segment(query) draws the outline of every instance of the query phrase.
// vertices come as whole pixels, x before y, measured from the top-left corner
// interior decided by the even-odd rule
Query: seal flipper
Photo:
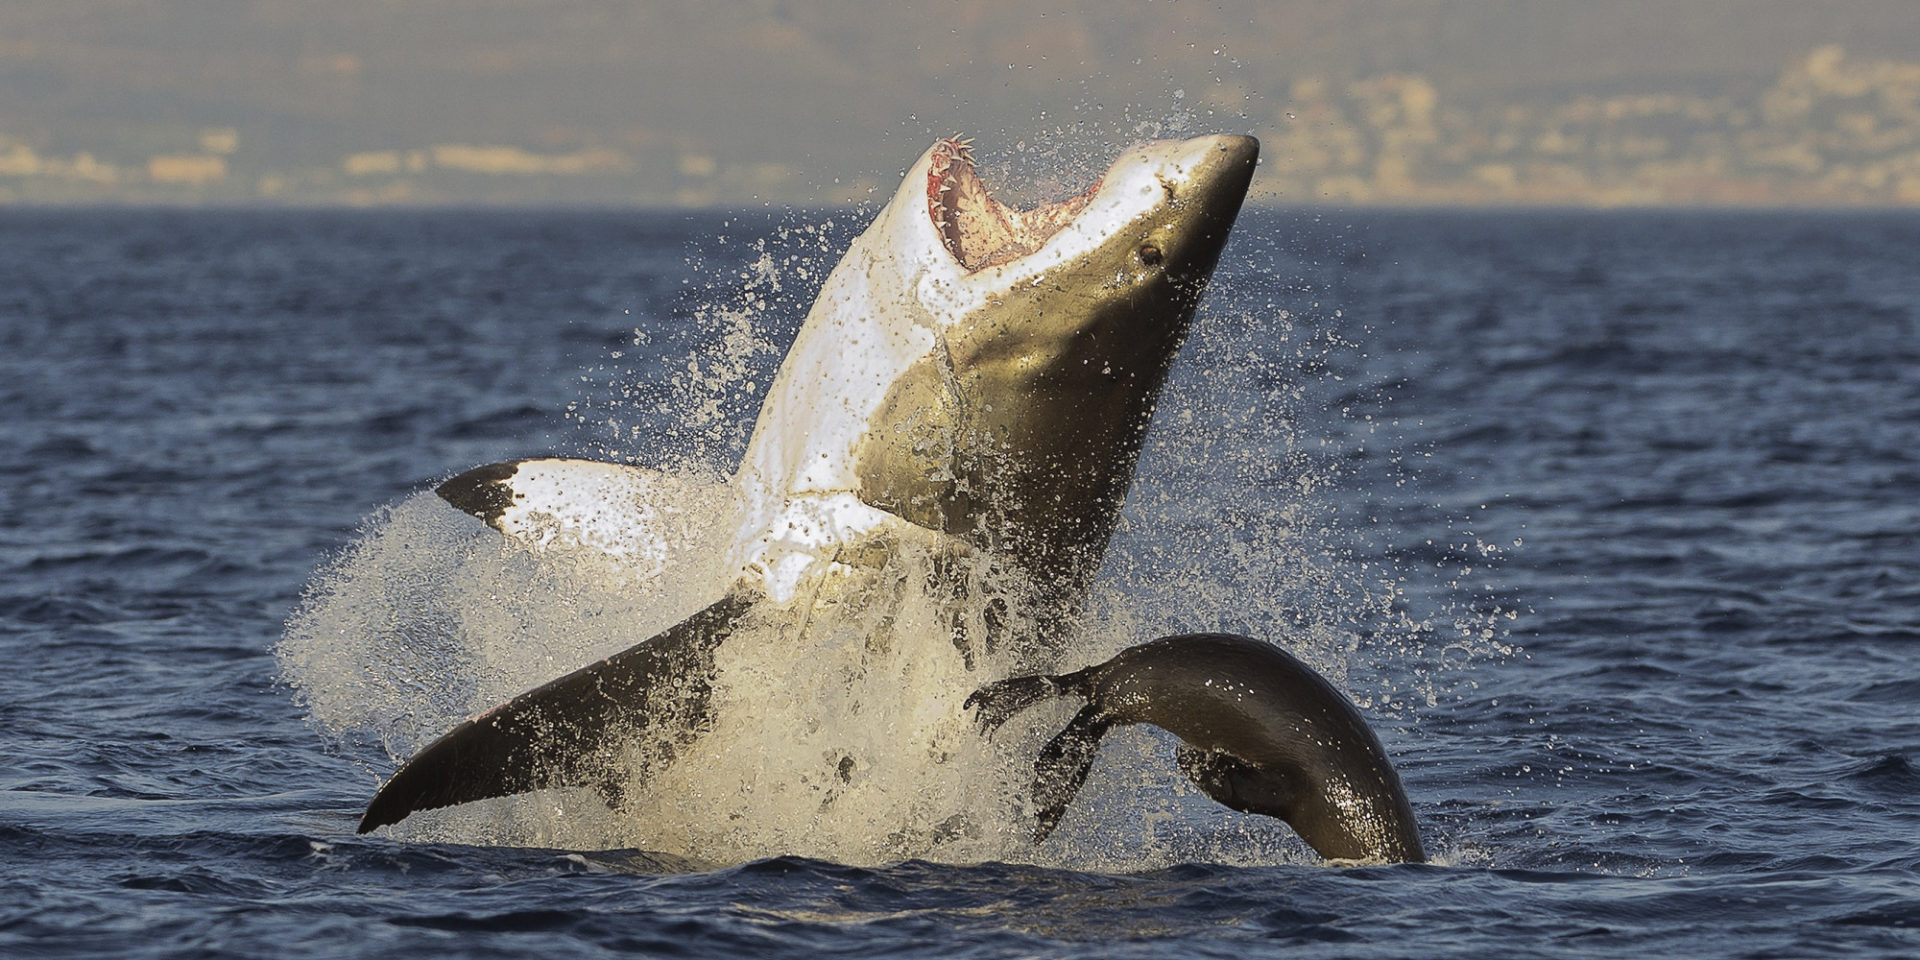
[[[1040,675],[1013,678],[988,684],[969,695],[963,705],[963,709],[977,709],[976,721],[983,733],[990,734],[1015,714],[1038,702],[1058,696],[1063,692],[1055,677]]]
[[[652,733],[666,749],[708,714],[714,647],[737,627],[754,603],[751,597],[734,593],[647,641],[536,688],[455,727],[407,761],[372,799],[357,829],[361,833],[399,822],[413,812],[556,786],[592,786],[612,802],[621,797],[619,747],[631,738]]]
[[[1223,751],[1198,749],[1183,745],[1176,749],[1176,762],[1181,771],[1210,798],[1229,808],[1241,812],[1268,816],[1290,822],[1300,793],[1298,784],[1289,781],[1285,776],[1265,770]]]
[[[1036,779],[1031,793],[1038,809],[1035,843],[1044,841],[1056,828],[1066,809],[1088,777],[1101,739],[1112,725],[1100,708],[1090,703],[1081,710],[1063,730],[1042,749],[1035,763]]]
[[[974,709],[982,732],[990,735],[1015,714],[1041,701],[1068,694],[1087,697],[1089,702],[1040,752],[1034,764],[1036,778],[1030,793],[1037,807],[1036,844],[1052,834],[1090,773],[1101,740],[1113,723],[1100,706],[1093,702],[1085,683],[1088,670],[1059,676],[1037,675],[1011,678],[982,686],[967,698],[962,709]]]

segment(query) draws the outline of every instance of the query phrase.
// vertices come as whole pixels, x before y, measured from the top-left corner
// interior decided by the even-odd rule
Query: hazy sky
[[[1197,127],[1250,131],[1287,111],[1289,83],[1307,74],[1342,79],[1394,71],[1425,74],[1451,99],[1670,88],[1759,87],[1813,47],[1837,42],[1861,57],[1920,58],[1920,7],[1912,0],[1106,0],[961,2],[718,0],[680,3],[553,0],[5,0],[0,3],[0,135],[48,154],[86,150],[105,155],[192,149],[181,131],[224,126],[240,131],[241,157],[264,164],[338,166],[343,154],[453,144],[508,144],[552,154],[606,146],[646,165],[686,156],[781,164],[815,188],[839,178],[891,177],[938,131],[1014,139],[1078,121],[1124,136],[1136,124],[1188,115]]]

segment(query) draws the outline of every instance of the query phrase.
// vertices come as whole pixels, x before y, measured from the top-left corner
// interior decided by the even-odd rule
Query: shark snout
[[[1203,281],[1213,270],[1244,201],[1258,160],[1259,142],[1251,136],[1215,135],[1185,141],[1147,145],[1148,156],[1159,154],[1152,168],[1164,201],[1151,239],[1156,257],[1164,261],[1167,275],[1179,284]]]
[[[1258,159],[1259,143],[1255,137],[1239,135],[1214,135],[1183,142],[1171,165],[1176,174],[1166,180],[1173,199],[1202,207],[1206,215],[1224,217],[1229,224],[1236,215],[1247,191]]]

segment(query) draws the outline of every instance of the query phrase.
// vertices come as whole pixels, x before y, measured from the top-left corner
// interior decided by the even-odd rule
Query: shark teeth
[[[1034,252],[1069,223],[1084,209],[1098,190],[1100,181],[1073,197],[1023,210],[1002,203],[993,197],[977,173],[972,139],[956,135],[937,140],[932,150],[927,177],[928,216],[950,254],[969,273],[1007,263]]]

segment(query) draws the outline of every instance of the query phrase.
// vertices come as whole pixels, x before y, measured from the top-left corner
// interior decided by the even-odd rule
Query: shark
[[[952,642],[970,665],[989,654],[1034,671],[1056,670],[1117,524],[1158,398],[1233,228],[1257,164],[1259,144],[1245,135],[1141,143],[1123,151],[1084,192],[1028,207],[1001,202],[982,179],[969,141],[941,138],[908,168],[902,184],[829,274],[768,391],[738,469],[724,481],[700,481],[632,465],[549,456],[479,466],[439,484],[439,497],[510,538],[530,545],[565,540],[651,574],[686,560],[692,542],[720,574],[694,614],[632,648],[560,676],[461,723],[408,759],[374,796],[358,825],[362,834],[426,810],[557,786],[593,786],[617,806],[635,743],[666,762],[712,718],[715,652],[738,632],[778,619],[803,640],[809,611],[830,600],[877,588],[872,571],[904,549],[927,556],[930,575],[898,589],[925,590],[945,606]]]

